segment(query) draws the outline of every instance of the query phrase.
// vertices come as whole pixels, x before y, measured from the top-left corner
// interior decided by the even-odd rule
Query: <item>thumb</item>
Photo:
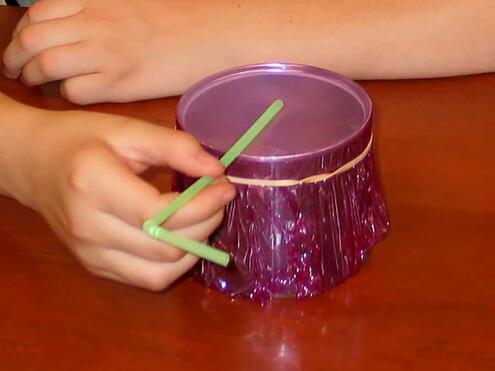
[[[208,176],[216,177],[222,174],[225,169],[219,160],[204,150],[198,140],[188,133],[166,128],[136,120],[131,119],[131,122],[120,127],[116,134],[110,140],[112,145],[118,154],[128,160],[148,165],[159,166],[167,166],[173,169],[195,177],[207,175]]]

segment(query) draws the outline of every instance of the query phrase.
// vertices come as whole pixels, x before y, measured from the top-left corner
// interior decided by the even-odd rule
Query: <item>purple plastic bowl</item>
[[[196,136],[208,151],[220,157],[237,140],[275,99],[283,99],[285,107],[269,126],[229,168],[226,175],[244,184],[235,184],[239,195],[226,209],[224,221],[211,238],[210,243],[230,253],[234,264],[225,268],[203,260],[195,273],[205,284],[235,298],[246,297],[263,302],[275,297],[311,297],[341,282],[358,271],[375,244],[385,237],[389,227],[389,220],[374,161],[372,141],[372,103],[365,91],[354,82],[330,71],[308,66],[278,63],[247,66],[233,69],[211,76],[195,85],[184,94],[179,103],[177,115],[177,127]],[[172,187],[180,192],[194,180],[175,173]],[[286,180],[298,181],[320,175],[321,179],[285,186],[278,186],[275,181]],[[341,171],[336,175],[328,177],[334,171]],[[264,185],[248,184],[263,181]]]

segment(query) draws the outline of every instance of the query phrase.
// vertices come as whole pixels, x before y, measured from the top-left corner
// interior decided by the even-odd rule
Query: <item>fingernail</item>
[[[234,199],[236,195],[236,191],[234,187],[229,187],[229,190],[225,191],[225,192],[222,196],[222,200],[224,205],[226,205]]]

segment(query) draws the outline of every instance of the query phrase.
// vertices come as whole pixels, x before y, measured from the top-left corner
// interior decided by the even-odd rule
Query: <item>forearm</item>
[[[71,5],[84,9],[75,14],[61,8],[58,2],[41,1],[30,9],[30,16],[22,19],[14,38],[4,52],[3,58],[7,76],[14,78],[21,75],[27,85],[37,85],[60,79],[64,96],[75,103],[86,104],[104,101],[123,102],[181,94],[195,82],[213,73],[230,67],[254,63],[293,62],[324,67],[356,79],[380,79],[434,77],[489,72],[495,70],[495,0],[279,0],[266,1],[196,0],[167,1],[147,0],[108,0],[104,2],[93,0],[67,0]]]
[[[229,0],[202,1],[190,14],[194,19],[190,22],[204,28],[201,32],[204,36],[201,64],[197,62],[198,54],[183,66],[194,74],[203,75],[229,66],[268,61],[289,61],[325,67],[357,79],[364,79],[434,77],[495,71],[495,2],[491,0],[399,0],[295,1],[269,1],[253,0],[233,3]],[[183,32],[198,32],[193,28]]]
[[[22,174],[20,174],[22,167],[22,161],[25,161],[24,151],[29,150],[27,140],[31,136],[35,134],[30,130],[33,121],[32,117],[36,109],[23,105],[9,98],[0,92],[0,195],[12,197],[24,203],[23,188],[20,181]]]

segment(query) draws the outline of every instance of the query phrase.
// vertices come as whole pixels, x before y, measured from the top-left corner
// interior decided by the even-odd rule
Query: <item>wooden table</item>
[[[0,197],[0,370],[192,370],[495,370],[495,165],[495,75],[423,81],[371,82],[362,83],[377,104],[376,131],[378,155],[392,220],[392,230],[386,241],[380,244],[361,273],[338,287],[314,299],[302,301],[282,300],[265,307],[245,301],[234,302],[188,278],[170,291],[156,294],[95,278],[86,273],[66,251],[40,217],[11,200]],[[90,106],[85,109],[130,115],[168,126],[173,124],[176,98],[121,105],[111,104]],[[26,103],[52,109],[73,108],[58,96],[55,86],[31,89],[0,77],[0,90]],[[0,48],[5,46],[21,10],[0,7]],[[163,177],[154,182],[166,182]]]

